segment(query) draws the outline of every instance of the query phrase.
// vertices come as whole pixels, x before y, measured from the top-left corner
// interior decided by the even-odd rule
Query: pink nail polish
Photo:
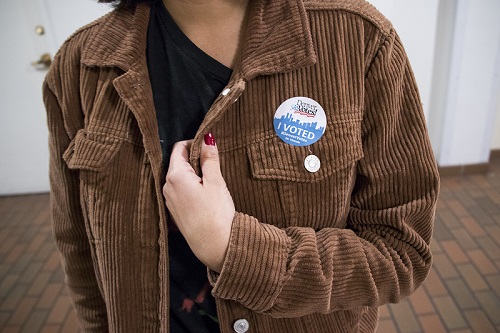
[[[205,133],[204,140],[205,144],[209,145],[210,146],[215,146],[216,144],[215,139],[212,133],[207,133],[206,135]]]

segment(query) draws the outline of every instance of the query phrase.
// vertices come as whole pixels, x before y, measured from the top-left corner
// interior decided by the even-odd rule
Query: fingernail
[[[215,146],[216,144],[215,139],[212,133],[207,133],[206,135],[205,133],[204,140],[205,144],[209,145],[210,146]]]

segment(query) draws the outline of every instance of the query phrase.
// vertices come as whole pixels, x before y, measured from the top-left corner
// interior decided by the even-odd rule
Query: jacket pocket
[[[119,155],[122,149],[124,140],[112,135],[102,133],[90,132],[85,129],[81,129],[77,133],[63,155],[63,159],[66,163],[68,168],[78,172],[80,201],[83,216],[89,240],[96,245],[106,241],[105,231],[113,220],[114,216],[111,209],[111,202],[121,202],[125,193],[121,188],[123,174],[117,166],[121,165]],[[131,182],[132,178],[127,180]]]
[[[93,171],[101,171],[113,158],[117,153],[121,140],[115,137],[97,134],[88,135],[84,129],[80,129],[63,155],[64,160],[70,169],[77,169]]]
[[[252,175],[255,179],[268,180],[272,179],[296,182],[304,182],[319,181],[348,166],[353,162],[363,157],[361,137],[361,118],[334,122],[330,124],[322,138],[316,143],[310,146],[300,147],[287,144],[275,135],[253,144],[248,147],[248,154]],[[305,158],[313,153],[320,159],[321,167],[317,172],[308,172],[304,165]]]
[[[318,229],[326,227],[344,227],[350,203],[350,197],[355,178],[355,170],[356,162],[363,157],[361,134],[361,117],[330,122],[322,138],[312,146],[300,147],[287,144],[275,135],[251,144],[247,149],[247,154],[252,178],[263,187],[277,188],[277,190],[286,220],[285,226],[303,226]],[[316,155],[322,164],[317,172],[309,172],[304,165],[305,160],[308,155]]]

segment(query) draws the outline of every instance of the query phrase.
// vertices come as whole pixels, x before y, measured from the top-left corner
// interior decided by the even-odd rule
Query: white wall
[[[456,89],[450,86],[450,79],[451,75],[453,54],[458,51],[454,50],[454,42],[456,23],[457,2],[454,0],[439,0],[438,19],[436,30],[436,42],[433,71],[431,97],[429,107],[430,111],[427,119],[430,138],[436,155],[439,159],[440,150],[444,140],[445,132],[444,134],[446,113],[449,91]]]
[[[440,166],[451,166],[488,163],[490,150],[500,146],[500,109],[498,98],[500,91],[500,0],[369,0],[391,20],[402,39],[413,67],[419,87],[434,150]],[[495,117],[498,123],[495,127]]]
[[[494,125],[493,138],[491,148],[493,150],[500,150],[500,89],[497,94],[497,101],[496,116],[496,120]]]
[[[64,41],[77,29],[89,23],[110,11],[109,5],[103,4],[98,4],[96,0],[80,0],[76,1],[60,0],[35,0],[38,2],[42,17],[52,32],[51,48],[54,53]]]
[[[500,68],[500,20],[498,19],[500,11],[500,2],[496,0],[458,0],[456,9],[453,40],[453,51],[451,55],[449,75],[441,134],[441,143],[437,148],[438,162],[441,166],[450,166],[488,163],[494,128],[494,122],[497,111],[497,96],[500,86],[499,76]]]
[[[419,88],[420,93],[426,116],[429,116],[429,108],[431,97],[434,58],[436,39],[436,28],[438,16],[438,0],[370,0],[370,2],[391,21],[402,41],[413,69]]]

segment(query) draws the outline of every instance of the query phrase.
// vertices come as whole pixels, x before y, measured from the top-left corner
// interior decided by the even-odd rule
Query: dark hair
[[[130,9],[136,6],[137,4],[142,3],[151,3],[155,1],[156,0],[98,0],[99,3],[108,3],[112,4],[115,8],[122,9]]]

